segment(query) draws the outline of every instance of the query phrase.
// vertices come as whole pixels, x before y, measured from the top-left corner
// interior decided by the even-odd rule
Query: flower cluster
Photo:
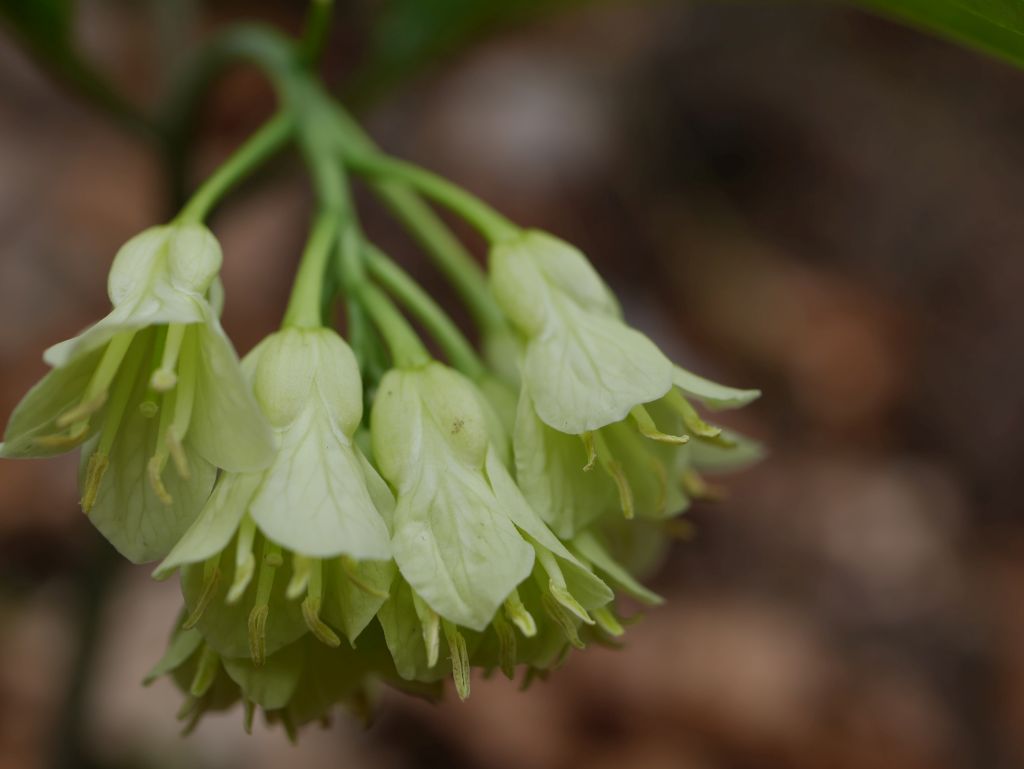
[[[179,572],[185,604],[167,652],[151,676],[170,675],[188,696],[181,716],[193,725],[204,712],[244,703],[247,725],[258,708],[292,733],[305,722],[324,720],[335,704],[366,713],[375,681],[434,698],[450,676],[460,699],[469,696],[472,669],[543,676],[574,647],[609,642],[624,632],[618,596],[653,605],[661,600],[637,579],[656,564],[676,516],[708,489],[697,472],[740,464],[757,454],[752,444],[704,421],[697,408],[739,408],[759,393],[720,386],[674,365],[651,340],[625,323],[615,298],[580,251],[548,234],[505,226],[492,240],[487,281],[480,284],[501,315],[485,332],[486,366],[430,300],[365,258],[360,234],[326,216],[313,232],[284,325],[239,361],[219,324],[221,251],[214,237],[203,225],[177,223],[149,230],[130,241],[115,258],[108,283],[112,312],[81,335],[46,351],[52,370],[25,398],[10,418],[0,456],[44,457],[82,447],[81,506],[99,530],[129,561],[157,562],[157,579]],[[327,266],[340,262],[353,347],[323,321]],[[365,272],[401,296],[441,338],[453,367],[433,358],[386,294]]]

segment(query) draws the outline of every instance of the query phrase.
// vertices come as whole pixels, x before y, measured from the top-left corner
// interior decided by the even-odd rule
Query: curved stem
[[[293,120],[289,114],[282,112],[267,122],[246,141],[213,175],[209,177],[179,213],[177,220],[183,223],[195,223],[204,221],[212,209],[229,190],[284,146],[293,131]]]
[[[307,15],[306,25],[301,45],[301,58],[304,64],[309,67],[315,66],[321,56],[329,36],[334,0],[311,0]]]
[[[387,296],[371,283],[365,280],[358,289],[358,297],[383,337],[390,351],[394,366],[402,368],[415,368],[428,364],[432,358],[411,326]]]
[[[520,229],[505,217],[470,193],[440,176],[420,167],[378,152],[348,151],[345,155],[345,162],[355,172],[385,181],[398,181],[408,185],[450,209],[465,219],[485,236],[492,243],[514,236]]]
[[[376,282],[397,298],[430,332],[458,370],[472,379],[478,379],[487,370],[469,342],[451,319],[426,291],[396,263],[374,245],[366,244],[364,252],[368,271]]]
[[[294,282],[291,295],[282,325],[286,327],[307,328],[318,328],[323,325],[322,301],[326,271],[336,242],[339,223],[337,216],[332,211],[321,211],[316,217]]]

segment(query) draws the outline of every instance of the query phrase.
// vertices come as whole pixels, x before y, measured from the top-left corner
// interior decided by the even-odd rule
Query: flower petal
[[[222,663],[227,674],[240,688],[244,698],[267,710],[277,710],[287,706],[299,685],[300,679],[305,668],[307,650],[303,639],[300,639],[268,656],[260,666],[255,665],[249,658],[223,658]]]
[[[382,606],[377,615],[385,636],[386,643],[400,677],[410,681],[435,681],[447,675],[443,663],[432,667],[428,664],[427,653],[423,638],[422,627],[414,605],[412,589],[408,583],[400,578],[392,588],[391,596]]]
[[[266,468],[274,456],[273,434],[257,404],[250,387],[243,376],[237,356],[216,318],[207,311],[204,325],[199,330],[199,344],[196,399],[188,434],[197,449],[208,462],[224,470],[236,472],[250,472]]]
[[[535,553],[512,525],[482,475],[457,463],[440,467],[424,467],[419,478],[414,480],[408,493],[399,498],[395,514],[394,557],[403,576],[430,607],[443,617],[471,629],[483,630],[501,604],[518,584],[530,574]]]
[[[232,539],[261,480],[261,474],[222,474],[211,495],[197,518],[152,575],[158,579],[164,578],[183,565],[205,561],[225,548]]]
[[[514,439],[517,483],[531,507],[559,536],[567,538],[609,510],[608,499],[615,499],[616,489],[609,477],[598,469],[584,470],[589,461],[581,438],[557,431],[544,424],[536,415],[528,391],[522,390],[517,412]]]
[[[552,533],[530,506],[492,448],[488,453],[486,468],[489,480],[500,505],[510,520],[520,529],[558,558],[570,592],[587,610],[605,605],[614,598],[612,591],[565,547],[563,543]]]
[[[77,359],[65,368],[54,369],[46,375],[25,395],[12,414],[4,435],[4,441],[0,446],[0,458],[20,458],[52,456],[71,450],[74,445],[63,447],[50,447],[39,445],[34,439],[57,431],[55,423],[58,416],[79,403],[102,355],[102,350],[98,349]]]
[[[647,588],[632,576],[624,567],[614,560],[597,538],[592,532],[582,532],[572,542],[573,548],[596,569],[603,573],[621,589],[638,600],[651,605],[658,605],[664,602],[663,598]]]
[[[169,505],[159,498],[149,481],[148,464],[156,450],[159,419],[145,418],[138,409],[129,407],[110,451],[108,468],[102,478],[94,504],[88,514],[91,521],[121,554],[134,563],[143,563],[165,557],[195,520],[211,492],[215,477],[215,469],[198,455],[187,439],[183,447],[190,470],[188,479],[181,478],[169,462],[162,475],[166,490],[172,500]],[[83,451],[82,473],[95,446],[95,438]]]
[[[333,626],[341,629],[349,640],[353,644],[373,618],[386,600],[396,572],[394,561],[366,561],[355,564],[353,568],[360,584],[356,584],[343,567],[340,558],[324,564],[325,571],[324,578],[325,587],[322,614],[324,619]]]
[[[739,408],[748,404],[760,397],[761,391],[757,389],[739,389],[721,385],[692,373],[676,365],[673,378],[674,385],[686,394],[699,400],[710,408],[719,409],[732,409]]]
[[[555,302],[558,310],[545,330],[528,342],[524,359],[523,377],[541,419],[556,430],[572,434],[580,434],[623,420],[634,406],[661,398],[672,385],[673,365],[648,338],[615,318],[582,310],[568,300],[560,299]]]
[[[257,524],[271,539],[302,555],[325,558],[344,554],[360,560],[384,560],[390,558],[389,532],[370,495],[356,449],[331,421],[324,405],[313,402],[306,407],[293,424],[281,433],[281,445],[272,465],[264,472],[264,482],[251,505],[250,512]]]

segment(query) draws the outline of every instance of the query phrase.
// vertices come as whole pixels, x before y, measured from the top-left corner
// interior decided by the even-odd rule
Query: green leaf
[[[74,8],[72,0],[6,0],[0,4],[0,14],[23,36],[41,47],[59,49],[70,44]]]
[[[856,4],[902,22],[917,26],[964,45],[993,55],[1019,67],[1024,67],[1024,0],[853,0]]]

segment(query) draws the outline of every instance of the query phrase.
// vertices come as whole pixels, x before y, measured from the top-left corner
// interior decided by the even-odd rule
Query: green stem
[[[425,290],[394,261],[372,244],[367,244],[364,251],[367,267],[370,274],[380,285],[393,295],[427,328],[456,368],[472,379],[477,379],[485,373],[486,368],[471,345],[452,320]]]
[[[504,329],[505,322],[500,310],[490,298],[486,277],[480,266],[446,224],[415,191],[408,186],[400,183],[373,181],[370,185],[379,198],[405,226],[416,241],[430,256],[454,287],[469,309],[474,321],[486,334]],[[356,120],[335,103],[334,115],[338,130],[344,137],[345,143],[360,150],[375,151],[375,145]]]
[[[195,223],[205,221],[212,209],[228,191],[284,146],[293,131],[293,120],[288,113],[280,113],[266,123],[247,140],[195,193],[179,214],[177,221],[184,223]]]
[[[305,30],[303,37],[300,56],[304,64],[309,67],[313,67],[320,58],[329,36],[331,19],[333,12],[334,0],[312,0],[308,10]]]
[[[296,276],[288,306],[282,323],[282,327],[309,328],[320,328],[323,324],[322,310],[325,274],[337,239],[338,228],[340,223],[337,216],[332,211],[321,211],[316,217]]]
[[[365,281],[358,287],[358,298],[377,327],[389,348],[394,366],[402,368],[415,368],[428,364],[432,358],[413,329],[388,297],[370,282]]]
[[[353,171],[384,181],[396,181],[406,184],[450,209],[466,220],[483,234],[492,243],[514,236],[519,232],[519,228],[491,207],[463,189],[440,176],[420,167],[378,152],[350,151],[345,152],[345,162]]]

